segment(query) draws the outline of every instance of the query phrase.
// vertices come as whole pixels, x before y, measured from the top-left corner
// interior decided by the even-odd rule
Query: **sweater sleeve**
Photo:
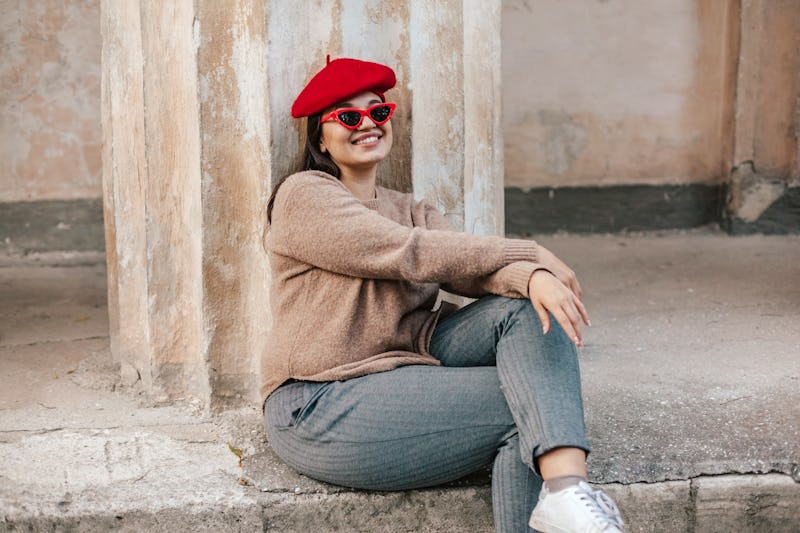
[[[488,275],[471,278],[465,277],[453,279],[442,285],[443,290],[457,295],[476,298],[489,294],[495,294],[512,298],[529,298],[528,285],[530,278],[535,271],[546,267],[534,261],[517,261],[503,267]],[[453,231],[445,217],[434,207],[426,203],[425,208],[426,227],[431,228]],[[535,246],[536,242],[531,240],[530,243]]]
[[[417,227],[411,228],[397,223],[366,207],[339,183],[334,180],[312,174],[304,173],[286,180],[276,196],[270,240],[273,251],[329,271],[349,276],[379,279],[401,279],[417,282],[444,282],[458,278],[471,278],[489,275],[505,266],[518,261],[536,262],[536,244],[529,241],[469,235],[455,232]]]

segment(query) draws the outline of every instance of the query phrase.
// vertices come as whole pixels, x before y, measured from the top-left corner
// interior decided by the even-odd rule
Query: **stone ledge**
[[[395,522],[398,528],[384,531],[492,531],[490,475],[488,469],[444,487],[403,493],[374,493],[351,490],[319,482],[298,474],[287,467],[269,450],[244,459],[242,480],[270,496],[268,506],[276,506],[265,511],[265,519],[277,527],[276,531],[322,531],[327,530],[376,531],[371,521],[376,516]],[[800,484],[789,475],[774,473],[757,475],[740,475],[732,474],[698,477],[684,480],[626,484],[618,483],[597,484],[617,501],[632,532],[646,532],[779,531],[796,531],[800,526],[800,517],[792,511],[800,507]],[[368,510],[368,518],[346,513],[346,509],[360,506]],[[480,513],[473,512],[477,501],[483,509]],[[401,509],[401,519],[391,518]],[[318,507],[322,510],[319,514],[308,509]],[[456,517],[448,516],[452,509],[456,510]],[[294,530],[292,524],[304,524]],[[417,522],[421,514],[425,519]]]
[[[490,488],[484,485],[383,493],[341,490],[327,493],[293,492],[259,492],[256,488],[243,489],[247,496],[235,501],[169,507],[145,500],[97,501],[93,509],[86,508],[80,513],[54,509],[49,512],[19,510],[10,514],[4,509],[1,523],[5,531],[156,531],[167,530],[178,533],[193,531],[273,531],[285,533],[299,533],[336,531],[361,532],[493,532]],[[750,532],[789,533],[799,530],[800,486],[787,476],[771,474],[755,476],[724,475],[691,480],[629,485],[609,484],[600,486],[619,503],[631,533],[690,532]]]

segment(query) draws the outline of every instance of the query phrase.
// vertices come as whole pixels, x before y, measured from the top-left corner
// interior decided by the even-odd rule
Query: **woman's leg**
[[[530,521],[543,531],[579,531],[600,530],[621,533],[623,525],[621,516],[613,501],[600,491],[592,490],[586,482],[585,458],[589,448],[585,436],[577,350],[554,320],[552,330],[546,335],[542,334],[538,316],[527,301],[487,297],[459,311],[442,322],[435,331],[430,350],[447,365],[476,364],[496,364],[501,385],[520,434],[520,462],[539,471],[546,481]],[[505,471],[496,464],[493,491],[496,512],[503,509],[504,497],[497,486]],[[494,339],[476,339],[489,323]],[[508,476],[517,475],[513,468]],[[520,500],[512,499],[511,505]]]
[[[528,517],[537,501],[533,498],[523,510],[518,507],[523,498],[509,498],[507,486],[523,490],[520,469],[539,472],[545,479],[566,475],[586,475],[585,459],[589,446],[585,433],[579,369],[576,348],[554,319],[550,333],[544,334],[538,317],[529,301],[490,296],[469,305],[444,319],[436,328],[431,344],[431,352],[447,366],[482,365],[496,365],[502,389],[519,432],[519,444],[515,461],[499,455],[494,467],[493,494],[495,513]],[[518,480],[513,483],[507,482],[506,478]],[[538,494],[538,483],[533,495]]]
[[[345,486],[376,490],[399,490],[432,486],[460,478],[494,461],[494,475],[503,474],[493,481],[493,497],[500,491],[506,496],[494,512],[498,532],[526,532],[528,517],[538,492],[540,481],[520,459],[516,427],[501,390],[497,370],[493,367],[453,368],[422,366],[408,366],[345,381],[325,383],[298,382],[282,386],[265,403],[265,426],[273,449],[289,465],[310,477]]]
[[[498,366],[495,368],[456,368],[410,367],[331,384],[298,383],[280,388],[267,403],[267,430],[274,448],[293,467],[310,476],[348,486],[391,490],[432,485],[460,477],[494,460],[493,495],[497,531],[522,531],[535,502],[541,480],[533,473],[535,456],[565,446],[588,448],[584,435],[579,379],[574,347],[558,327],[543,337],[538,319],[527,301],[490,297],[480,300],[444,319],[436,329],[430,350],[450,367]],[[516,426],[523,427],[521,443]]]
[[[469,474],[492,462],[498,446],[516,435],[515,426],[499,387],[495,368],[449,368],[415,365],[344,381],[321,383],[300,382],[280,387],[266,402],[266,427],[273,449],[292,466],[311,477],[340,485],[375,490],[398,490],[437,485]]]
[[[465,307],[444,319],[437,327],[432,338],[430,351],[447,366],[496,365],[504,394],[520,432],[522,461],[538,471],[536,460],[549,452],[564,447],[572,447],[587,451],[589,447],[585,432],[579,368],[576,347],[554,320],[550,333],[543,335],[540,321],[530,302],[526,300],[488,296]]]

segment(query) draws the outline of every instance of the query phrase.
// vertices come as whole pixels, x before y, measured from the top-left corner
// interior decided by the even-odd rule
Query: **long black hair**
[[[340,170],[327,153],[323,152],[320,148],[320,144],[322,129],[322,125],[320,121],[322,116],[322,112],[307,117],[307,133],[302,161],[296,171],[311,170],[316,170],[325,172],[338,178],[340,175]],[[268,221],[271,225],[272,219],[272,212],[276,194],[282,184],[291,174],[289,174],[281,179],[275,186],[269,199],[267,207],[267,215]]]

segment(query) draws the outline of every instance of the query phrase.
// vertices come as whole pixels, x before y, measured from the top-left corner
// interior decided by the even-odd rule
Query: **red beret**
[[[298,96],[292,106],[291,113],[294,118],[298,118],[318,113],[331,106],[346,99],[366,91],[373,91],[383,98],[383,93],[395,86],[396,82],[395,74],[392,69],[384,65],[376,63],[347,58],[341,58],[331,61],[328,55],[328,61],[325,67],[312,78]]]

